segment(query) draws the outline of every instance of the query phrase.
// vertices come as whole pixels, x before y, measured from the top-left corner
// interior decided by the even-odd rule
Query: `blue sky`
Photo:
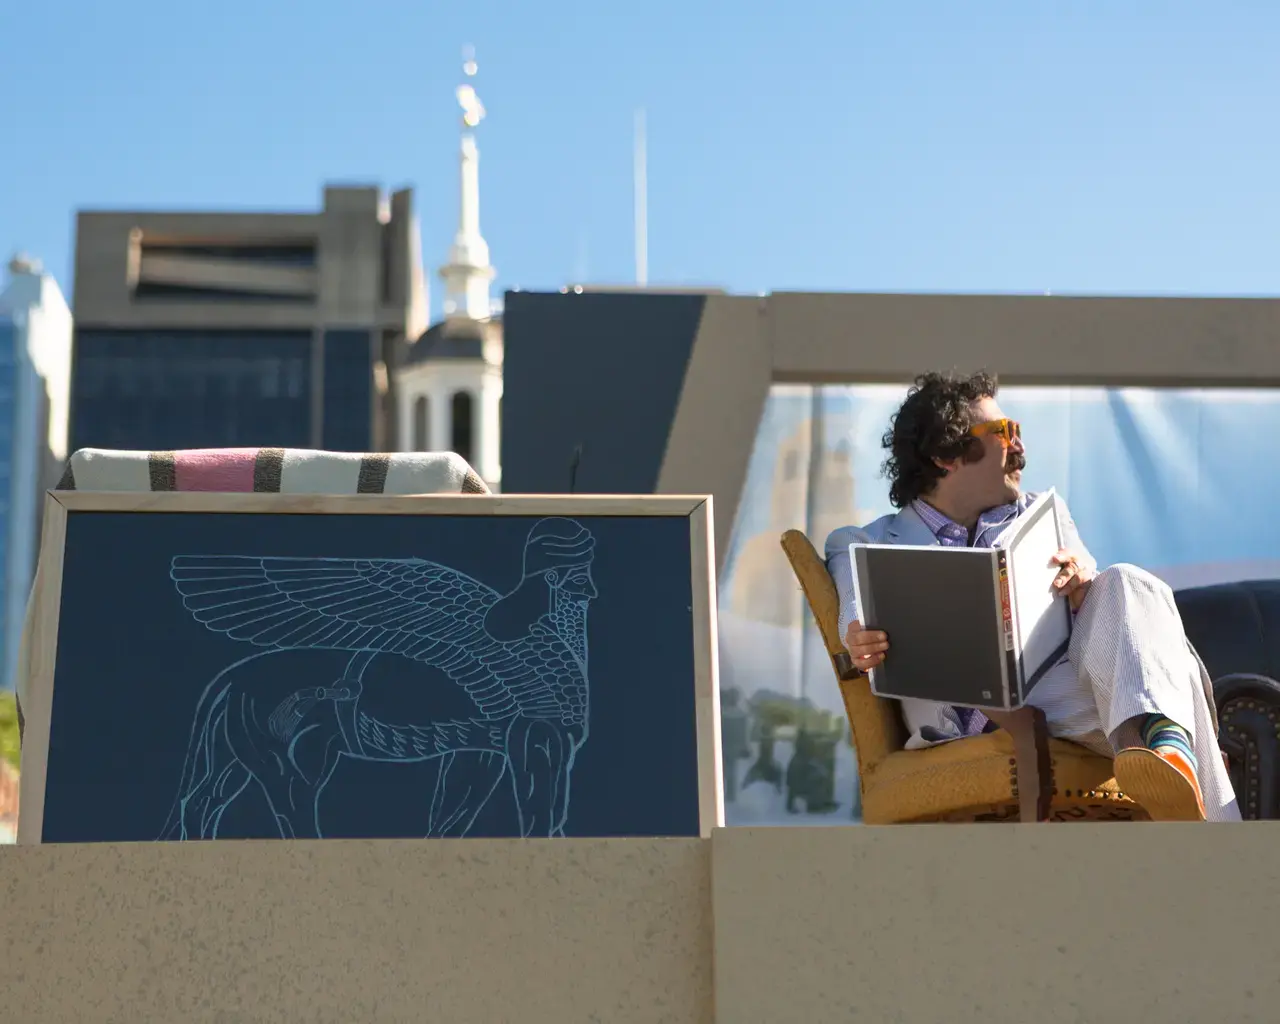
[[[554,288],[569,280],[626,281],[632,279],[631,140],[633,110],[646,106],[649,131],[650,278],[656,283],[709,284],[745,292],[783,289],[1272,294],[1280,277],[1280,134],[1272,128],[1280,81],[1280,5],[1267,2],[1144,0],[764,3],[654,0],[639,4],[442,3],[227,0],[212,6],[141,0],[28,2],[0,12],[0,73],[5,145],[0,160],[0,251],[26,250],[42,257],[69,292],[76,208],[312,208],[325,181],[416,186],[426,261],[433,272],[443,258],[456,218],[456,121],[452,95],[464,43],[477,46],[479,91],[490,113],[481,131],[482,221],[503,287]]]

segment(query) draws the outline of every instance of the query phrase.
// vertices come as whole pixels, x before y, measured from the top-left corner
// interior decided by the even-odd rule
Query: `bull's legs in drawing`
[[[554,721],[517,717],[508,728],[508,755],[518,813],[520,836],[562,836],[569,803],[569,780],[575,754],[581,742],[581,733]]]
[[[182,793],[163,838],[172,839],[216,838],[223,812],[251,781],[252,775],[237,758],[229,743],[226,731],[226,703],[219,697],[195,739],[184,782],[186,790]]]
[[[434,792],[430,812],[428,837],[462,837],[468,833],[478,815],[492,795],[507,768],[507,760],[500,753],[468,750],[449,753],[439,759],[440,772]]]
[[[228,711],[227,732],[232,748],[263,790],[283,838],[322,838],[318,812],[319,797],[346,747],[339,715],[344,703],[330,689],[310,688],[294,692],[281,701],[262,702],[257,695],[246,691],[233,693]]]

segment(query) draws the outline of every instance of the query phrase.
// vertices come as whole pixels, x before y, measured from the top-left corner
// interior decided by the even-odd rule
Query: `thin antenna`
[[[647,230],[647,183],[645,123],[645,113],[642,107],[635,115],[634,166],[635,268],[637,286],[647,286],[648,274]]]

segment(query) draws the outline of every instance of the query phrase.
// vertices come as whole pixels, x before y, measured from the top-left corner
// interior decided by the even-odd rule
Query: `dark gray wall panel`
[[[505,362],[502,437],[503,492],[508,493],[560,493],[568,490],[575,448],[582,446],[574,490],[579,493],[654,493],[705,300],[705,295],[515,293],[506,295],[504,319]]]

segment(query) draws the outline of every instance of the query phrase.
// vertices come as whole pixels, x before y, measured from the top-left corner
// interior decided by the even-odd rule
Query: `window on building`
[[[413,451],[424,452],[429,450],[429,405],[427,396],[419,396],[413,401],[412,432],[411,445]]]
[[[451,401],[451,449],[469,463],[473,461],[474,423],[474,399],[468,391],[458,391],[453,394]]]
[[[309,447],[311,443],[311,331],[258,331],[78,330],[72,379],[71,448],[94,447],[152,450],[211,447]],[[325,418],[339,404],[333,394]],[[367,424],[367,410],[356,415]],[[336,373],[326,375],[331,386]]]
[[[372,341],[368,331],[332,330],[324,334],[324,411],[322,423],[323,446],[330,451],[370,451],[373,443],[373,374]]]

